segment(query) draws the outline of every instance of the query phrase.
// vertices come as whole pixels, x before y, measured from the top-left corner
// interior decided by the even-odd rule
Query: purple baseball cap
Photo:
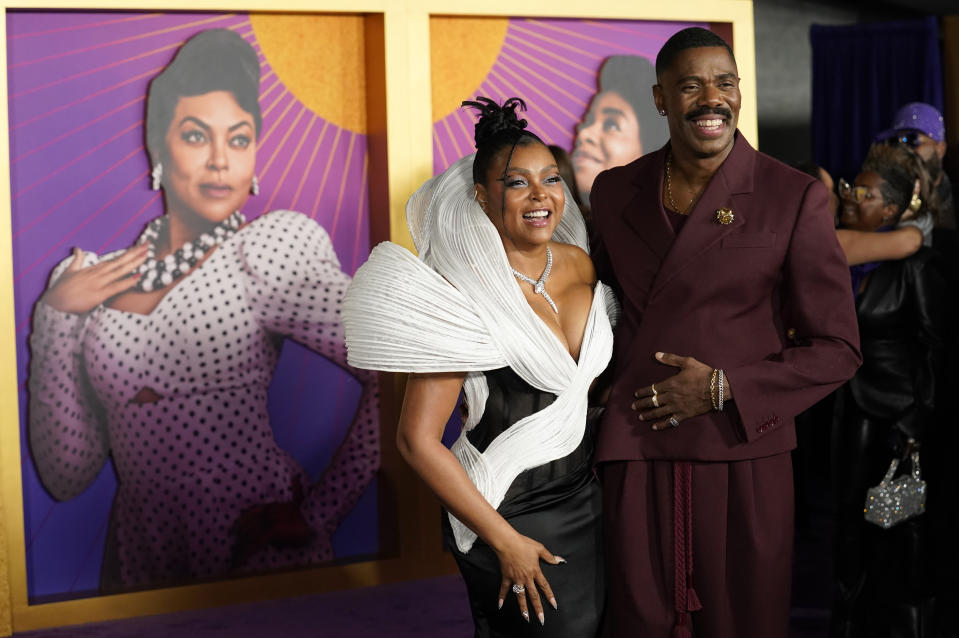
[[[904,130],[915,130],[926,135],[935,141],[940,142],[945,141],[945,130],[943,117],[936,108],[928,104],[919,102],[913,102],[905,105],[898,109],[894,116],[892,127],[878,134],[875,139],[879,141],[887,139]]]

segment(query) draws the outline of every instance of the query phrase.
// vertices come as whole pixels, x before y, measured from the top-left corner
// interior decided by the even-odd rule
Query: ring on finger
[[[650,388],[651,392],[654,397],[658,394],[658,391],[656,389],[654,384],[651,384]]]
[[[651,399],[652,403],[653,406],[658,408],[659,406],[658,398],[657,394],[653,394]]]
[[[672,428],[677,428],[680,424],[680,423],[674,416],[670,416],[668,420],[669,424]]]
[[[512,586],[512,591],[517,595],[521,594],[525,592],[525,586],[521,584],[515,583]]]

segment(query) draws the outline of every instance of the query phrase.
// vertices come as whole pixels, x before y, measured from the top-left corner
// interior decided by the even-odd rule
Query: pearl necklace
[[[522,281],[529,283],[533,285],[535,294],[541,294],[557,315],[559,313],[556,305],[546,291],[545,284],[551,271],[552,263],[552,256],[550,248],[547,245],[546,250],[547,263],[545,268],[539,279],[535,280],[518,271],[514,268],[510,268],[515,277]]]
[[[166,214],[151,221],[137,241],[137,245],[148,244],[147,259],[136,271],[141,275],[135,286],[138,291],[149,292],[166,287],[183,276],[203,258],[212,248],[221,244],[234,234],[239,227],[246,221],[242,213],[236,211],[228,217],[214,226],[211,231],[201,234],[161,260],[156,259],[157,242],[162,232],[168,227],[169,218]]]

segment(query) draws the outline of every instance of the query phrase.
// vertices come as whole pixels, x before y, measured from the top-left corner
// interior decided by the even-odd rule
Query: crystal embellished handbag
[[[918,449],[910,453],[912,472],[893,479],[901,459],[893,459],[886,474],[878,485],[868,489],[864,509],[865,520],[887,529],[923,513],[925,509],[926,483],[921,477]]]

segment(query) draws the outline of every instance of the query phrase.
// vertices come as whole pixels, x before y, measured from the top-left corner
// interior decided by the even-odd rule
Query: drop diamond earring
[[[156,191],[160,190],[162,179],[163,171],[162,162],[157,162],[152,169],[151,174],[152,182],[151,184],[152,190]]]

